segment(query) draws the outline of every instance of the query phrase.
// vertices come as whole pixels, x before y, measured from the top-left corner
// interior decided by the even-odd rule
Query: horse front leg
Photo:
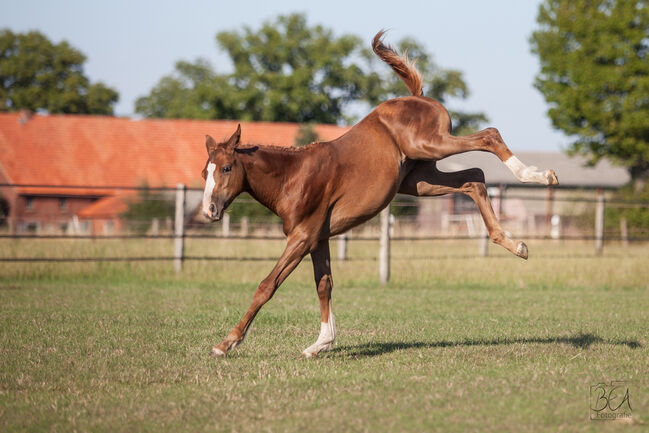
[[[297,266],[305,255],[312,249],[314,244],[307,235],[289,235],[286,248],[275,266],[269,275],[260,283],[253,296],[253,299],[249,308],[241,320],[230,332],[224,340],[212,349],[211,354],[217,357],[224,356],[243,341],[249,329],[252,322],[259,311],[264,304],[269,301],[279,286]]]
[[[495,243],[502,246],[514,254],[524,259],[528,259],[528,248],[524,242],[511,240],[502,229],[492,208],[484,181],[484,174],[481,169],[477,168],[448,173],[439,171],[435,162],[428,162],[420,161],[406,177],[400,186],[399,193],[417,196],[438,196],[453,193],[462,193],[471,197],[478,207],[489,234],[490,239]]]
[[[319,242],[316,248],[311,254],[313,264],[316,287],[320,305],[321,319],[321,330],[316,342],[303,351],[302,355],[307,358],[315,357],[321,352],[331,350],[335,339],[336,333],[334,317],[332,312],[331,295],[333,284],[331,273],[329,243],[328,239]]]

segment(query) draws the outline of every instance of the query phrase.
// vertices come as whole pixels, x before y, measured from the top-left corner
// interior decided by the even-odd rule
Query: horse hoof
[[[524,242],[520,242],[517,248],[516,255],[526,260],[528,259],[528,249],[525,243]]]
[[[226,353],[216,347],[214,347],[211,351],[210,356],[214,357],[215,358],[225,357],[226,355]]]
[[[325,344],[317,345],[315,344],[306,349],[302,353],[303,358],[313,358],[318,357],[319,353],[329,351],[333,349],[333,342]]]
[[[559,184],[558,179],[554,171],[552,170],[547,170],[545,174],[546,176],[548,186],[549,185],[557,185]]]

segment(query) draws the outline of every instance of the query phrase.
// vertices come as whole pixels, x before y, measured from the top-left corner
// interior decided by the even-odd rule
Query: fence
[[[122,186],[66,186],[64,195],[60,193],[62,186],[38,185],[0,184],[0,191],[14,193],[12,209],[0,239],[89,239],[98,241],[128,239],[173,239],[173,255],[156,255],[97,257],[43,257],[29,256],[11,257],[0,253],[0,262],[149,261],[171,261],[176,271],[181,272],[185,260],[274,260],[268,257],[245,257],[198,255],[186,254],[186,241],[193,238],[236,239],[251,241],[284,239],[279,219],[252,208],[245,212],[226,213],[216,228],[196,222],[197,209],[203,190],[179,184],[176,188],[158,188]],[[649,241],[649,232],[629,226],[625,217],[619,218],[619,228],[607,226],[605,217],[607,209],[639,208],[649,211],[649,201],[607,200],[605,191],[597,190],[594,196],[584,197],[584,191],[573,191],[565,197],[558,197],[550,190],[528,190],[504,195],[503,188],[490,188],[493,206],[505,229],[519,238],[530,239],[592,242],[595,254],[601,254],[606,240],[624,243]],[[390,281],[391,242],[461,239],[476,241],[475,255],[489,255],[489,238],[476,208],[463,195],[440,198],[414,199],[400,196],[374,220],[335,239],[338,261],[359,259],[348,256],[348,242],[378,241],[378,274],[381,282]],[[134,204],[140,204],[142,209],[158,207],[161,213],[152,217],[129,213]],[[239,199],[235,201],[250,206],[253,200]],[[40,194],[28,193],[37,188]],[[53,203],[59,207],[52,210]]]

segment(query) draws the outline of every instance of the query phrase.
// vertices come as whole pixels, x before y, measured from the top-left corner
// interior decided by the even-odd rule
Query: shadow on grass
[[[529,343],[544,344],[569,344],[576,348],[585,349],[594,344],[622,345],[634,349],[638,348],[643,346],[637,340],[606,340],[598,336],[588,333],[581,333],[570,337],[522,338],[501,338],[489,340],[466,340],[453,342],[449,341],[425,342],[372,342],[363,344],[335,347],[330,353],[336,353],[347,356],[358,357],[371,357],[401,350],[427,348],[438,348],[464,346],[489,346],[519,344]]]

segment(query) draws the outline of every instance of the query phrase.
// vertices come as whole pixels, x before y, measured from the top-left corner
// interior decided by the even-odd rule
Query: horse
[[[373,52],[391,67],[407,86],[412,95],[392,99],[382,103],[343,135],[329,142],[318,142],[299,148],[262,145],[240,144],[241,125],[227,141],[218,143],[207,134],[206,139],[208,158],[202,171],[205,186],[201,211],[211,222],[220,220],[225,210],[240,193],[246,192],[281,218],[287,240],[285,249],[272,270],[255,291],[250,306],[240,321],[211,352],[212,356],[221,357],[243,342],[257,313],[307,254],[311,256],[320,308],[321,328],[316,341],[301,353],[308,358],[332,349],[336,335],[332,303],[333,282],[330,261],[329,238],[345,232],[377,215],[398,193],[421,197],[458,193],[466,194],[476,203],[492,241],[525,260],[529,257],[526,243],[512,240],[501,228],[489,201],[483,170],[476,168],[454,172],[441,172],[435,162],[451,155],[472,151],[482,151],[494,153],[521,182],[548,185],[559,184],[553,170],[539,171],[536,167],[526,166],[509,150],[497,129],[489,128],[467,136],[451,136],[451,119],[446,109],[439,102],[423,96],[422,79],[413,62],[383,41],[384,31],[379,31],[372,40]]]

